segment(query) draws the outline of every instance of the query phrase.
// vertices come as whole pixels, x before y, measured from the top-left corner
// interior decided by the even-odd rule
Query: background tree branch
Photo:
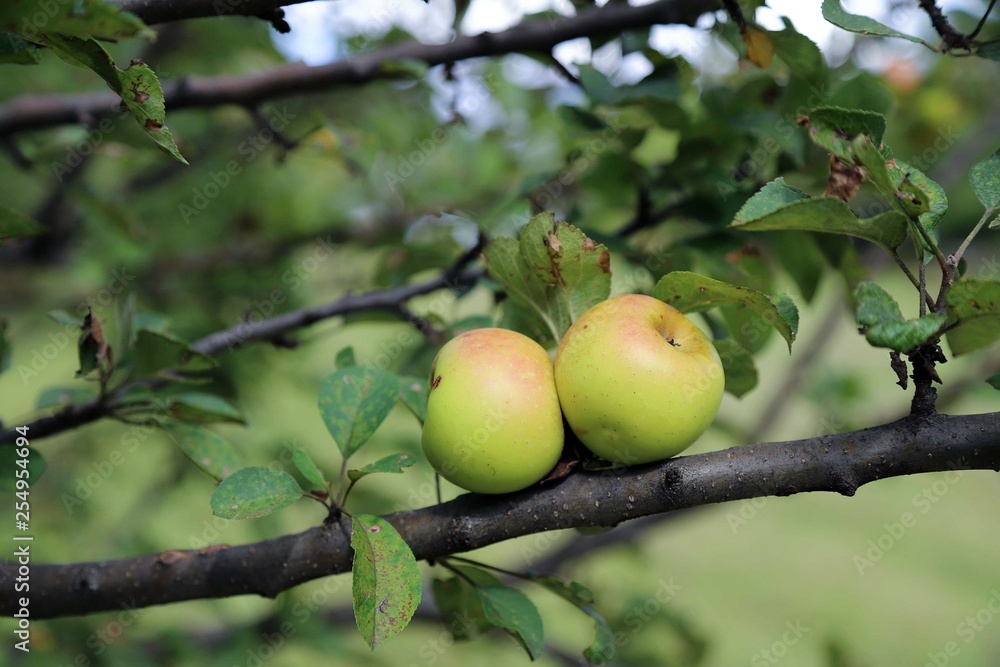
[[[852,496],[859,486],[875,480],[917,473],[954,470],[1000,470],[1000,412],[979,415],[914,417],[858,431],[787,442],[759,443],[720,451],[671,459],[652,465],[600,472],[579,471],[557,482],[505,496],[464,495],[447,503],[387,516],[419,559],[428,560],[475,549],[523,535],[581,526],[611,526],[630,519],[702,505],[772,495],[784,496],[809,491],[830,491]],[[60,565],[32,565],[32,618],[40,619],[188,600],[250,594],[272,597],[300,583],[351,570],[350,523],[346,518],[296,534],[236,547],[216,545],[198,551],[176,550],[124,559]],[[0,599],[0,612],[10,614],[17,608],[13,592]],[[17,577],[17,564],[0,565],[0,581]]]
[[[204,77],[186,77],[165,83],[163,89],[167,111],[234,104],[252,107],[266,100],[331,90],[339,86],[363,84],[379,79],[396,78],[407,75],[389,64],[402,60],[416,60],[432,66],[473,58],[519,53],[548,53],[556,44],[579,37],[602,36],[658,24],[692,24],[703,14],[718,8],[713,0],[661,0],[644,6],[616,4],[559,19],[526,21],[506,31],[461,37],[444,44],[403,43],[326,65],[309,67],[301,63],[292,63],[254,74]],[[0,139],[24,131],[77,123],[83,118],[99,117],[115,112],[119,104],[119,96],[109,93],[25,95],[0,105]]]
[[[214,356],[227,349],[232,350],[252,342],[269,341],[279,345],[289,346],[287,334],[325,319],[362,311],[379,310],[398,312],[402,304],[415,297],[443,289],[452,289],[473,285],[481,274],[475,270],[464,271],[457,263],[455,267],[425,281],[386,290],[377,290],[356,295],[348,294],[330,303],[293,311],[254,323],[249,321],[205,336],[192,344],[190,348],[209,356]],[[115,396],[103,396],[83,403],[71,405],[54,413],[17,426],[28,426],[32,440],[48,437],[111,416],[116,408]],[[12,428],[0,430],[0,446],[13,444],[21,434]],[[126,383],[118,393],[122,393],[133,383]]]
[[[148,25],[191,19],[221,16],[235,16],[266,17],[285,6],[305,3],[313,0],[110,0],[112,4],[135,15]]]

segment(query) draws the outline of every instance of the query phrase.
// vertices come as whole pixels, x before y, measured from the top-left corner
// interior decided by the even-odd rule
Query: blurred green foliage
[[[131,118],[118,113],[83,124],[21,134],[12,139],[31,167],[0,160],[0,204],[33,217],[47,232],[0,248],[3,373],[0,377],[0,412],[7,427],[94,392],[94,383],[77,378],[76,329],[45,317],[55,309],[81,320],[90,306],[119,337],[121,304],[131,294],[142,326],[190,341],[219,330],[366,290],[394,287],[437,274],[475,245],[476,235],[511,236],[537,211],[552,210],[612,252],[612,292],[649,291],[666,272],[687,271],[796,300],[800,308],[799,357],[752,314],[734,309],[701,320],[714,334],[732,337],[755,354],[760,384],[740,399],[727,395],[716,425],[694,448],[695,453],[770,438],[808,437],[881,423],[905,413],[909,395],[895,387],[886,352],[866,345],[846,304],[860,277],[876,280],[914,318],[917,300],[874,247],[836,237],[743,234],[728,227],[748,198],[779,175],[810,195],[824,192],[829,160],[798,125],[799,116],[824,104],[884,113],[887,145],[944,187],[951,209],[937,227],[943,247],[955,248],[983,213],[966,173],[1000,145],[997,61],[941,56],[919,61],[887,42],[881,68],[860,69],[853,53],[831,68],[808,40],[789,27],[773,33],[776,60],[764,71],[743,60],[724,76],[706,76],[695,62],[654,50],[643,33],[616,41],[625,52],[643,56],[650,73],[631,86],[618,83],[628,72],[583,62],[571,83],[542,60],[518,55],[433,68],[420,79],[377,83],[268,101],[253,111],[232,105],[166,114],[186,167],[156,150]],[[560,533],[525,537],[481,550],[475,558],[521,571],[570,543],[581,552],[562,561],[560,573],[588,584],[619,642],[612,664],[717,665],[747,664],[844,665],[923,664],[956,641],[949,665],[993,664],[1000,646],[989,622],[962,626],[994,598],[996,538],[988,531],[997,494],[995,477],[968,472],[886,480],[863,488],[855,498],[813,495],[707,507],[657,524],[632,541],[586,552],[591,537]],[[303,585],[270,601],[247,596],[35,623],[31,655],[2,646],[3,661],[18,665],[298,665],[522,663],[528,657],[500,631],[457,644],[439,620],[421,617],[373,657],[354,626],[349,577],[342,575]],[[49,468],[31,491],[36,563],[99,560],[165,550],[251,542],[306,529],[324,520],[326,508],[309,502],[248,522],[213,517],[209,501],[216,482],[188,461],[169,435],[143,424],[105,421],[36,443]],[[284,470],[309,489],[294,453],[301,448],[330,479],[341,458],[316,407],[317,393],[352,345],[356,364],[425,379],[437,344],[399,313],[369,313],[325,321],[293,333],[294,350],[258,344],[222,353],[204,389],[236,407],[248,423],[213,425],[248,465]],[[263,21],[228,18],[161,25],[155,44],[126,40],[106,46],[118,64],[141,57],[165,83],[181,77],[259,72],[283,63]],[[348,507],[371,515],[435,503],[434,475],[419,451],[419,423],[398,405],[351,466],[360,468],[402,451],[419,463],[387,481],[368,480],[352,491]],[[417,297],[408,310],[445,334],[495,321],[496,285],[485,281],[474,288]],[[100,80],[43,50],[36,66],[1,65],[0,102],[26,95],[101,90]],[[548,645],[538,664],[578,664],[593,635],[593,621],[544,590],[524,586],[545,621]],[[984,350],[944,365],[941,409],[954,413],[996,409],[996,392],[981,380],[1000,368],[996,351]],[[967,277],[1000,279],[999,243],[986,230],[967,255]],[[735,26],[708,21],[716,47],[745,52]],[[876,192],[864,184],[849,206],[869,216],[883,211]],[[896,526],[907,511],[917,522],[898,536]],[[443,572],[421,563],[425,583]]]

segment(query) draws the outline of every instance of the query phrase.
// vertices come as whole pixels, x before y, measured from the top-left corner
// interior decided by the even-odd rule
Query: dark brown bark
[[[830,491],[850,496],[862,485],[878,479],[933,471],[1000,469],[1000,412],[982,415],[913,417],[860,431],[787,442],[760,443],[616,471],[577,472],[555,483],[504,496],[465,495],[447,503],[386,516],[421,560],[463,552],[524,535],[572,527],[609,525],[644,516],[714,503],[773,495],[782,496],[811,491]],[[216,546],[198,551],[172,551],[116,560],[58,565],[32,565],[30,610],[36,619],[156,605],[187,600],[249,594],[271,597],[298,584],[352,569],[348,520],[258,543],[231,547]],[[11,586],[4,586],[0,612],[10,615],[17,607]],[[0,582],[17,576],[16,564],[0,564]]]

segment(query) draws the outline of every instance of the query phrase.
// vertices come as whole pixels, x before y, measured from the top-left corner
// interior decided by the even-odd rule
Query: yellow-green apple
[[[563,413],[575,434],[592,452],[605,459],[627,465],[644,463],[671,457],[688,447],[709,427],[721,403],[725,380],[719,355],[707,336],[678,310],[660,300],[644,295],[630,294],[603,301],[585,312],[568,330],[559,344],[554,366],[556,385]]]
[[[497,494],[521,490],[543,479],[557,463],[563,446],[563,425],[550,356],[537,342],[517,332],[498,328],[485,328],[465,332],[447,342],[440,350],[432,366],[427,409],[422,435],[422,447],[432,466],[447,480],[470,491]]]

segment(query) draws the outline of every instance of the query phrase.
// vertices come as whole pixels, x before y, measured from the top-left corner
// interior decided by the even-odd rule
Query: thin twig
[[[997,1],[998,0],[992,0],[984,13],[976,27],[967,37],[971,40],[976,38],[984,26]]]
[[[280,340],[290,332],[330,318],[362,311],[378,310],[396,312],[399,304],[415,297],[442,289],[462,288],[474,284],[482,275],[480,271],[469,270],[454,276],[446,272],[435,278],[422,282],[386,290],[378,290],[358,295],[348,295],[324,305],[301,309],[256,322],[245,322],[230,328],[207,335],[190,346],[192,350],[211,356],[255,342]],[[127,383],[107,397],[99,397],[87,402],[71,405],[53,414],[37,418],[26,425],[35,441],[111,416],[118,408],[117,400],[137,383]],[[12,445],[20,434],[12,428],[0,431],[0,446]]]
[[[987,209],[974,228],[964,240],[956,251],[953,256],[953,260],[956,265],[964,255],[969,246],[987,222],[1000,211],[999,207],[993,207]]]

